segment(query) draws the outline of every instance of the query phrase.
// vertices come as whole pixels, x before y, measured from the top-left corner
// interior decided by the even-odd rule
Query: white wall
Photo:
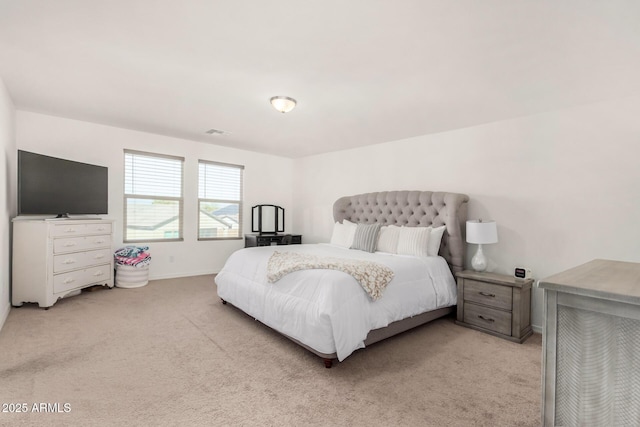
[[[294,198],[296,206],[293,228],[303,234],[306,242],[329,241],[332,227],[332,204],[339,196],[386,190],[440,190],[464,193],[470,195],[469,218],[495,219],[498,225],[499,243],[485,247],[494,272],[511,274],[517,265],[532,268],[535,278],[540,279],[595,258],[603,258],[640,262],[640,229],[637,225],[640,213],[640,97],[629,98],[595,104],[448,132],[300,159],[294,166]],[[542,324],[542,290],[534,289],[532,321],[537,328]],[[469,245],[468,254],[473,254],[476,245]]]
[[[15,187],[16,148],[15,133],[15,108],[2,79],[0,79],[0,145],[1,149],[0,156],[0,199],[5,202],[5,206],[0,212],[0,330],[10,310],[10,270],[11,260],[10,256],[11,250],[11,219],[15,214],[16,210]]]
[[[285,207],[287,218],[292,218],[294,207],[292,203],[292,159],[285,158],[124,129],[22,111],[18,111],[16,122],[18,149],[35,152],[56,157],[102,165],[109,167],[109,215],[102,217],[116,219],[114,243],[117,247],[123,244],[123,149],[130,149],[185,157],[185,171],[184,242],[149,243],[152,260],[149,277],[153,279],[213,273],[219,271],[230,254],[245,245],[243,240],[214,241],[197,241],[197,161],[201,159],[244,165],[244,232],[250,232],[251,220],[251,206],[260,203],[276,204]]]

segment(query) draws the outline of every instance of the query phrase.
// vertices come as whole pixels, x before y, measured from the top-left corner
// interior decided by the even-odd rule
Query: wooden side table
[[[479,273],[474,271],[466,270],[456,274],[457,280],[457,324],[484,332],[519,343],[524,342],[532,333],[530,312],[532,279],[518,279],[509,276],[491,273]]]

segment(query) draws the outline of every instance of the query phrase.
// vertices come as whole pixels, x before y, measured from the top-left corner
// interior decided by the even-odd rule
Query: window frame
[[[123,164],[124,168],[123,179],[123,243],[166,242],[184,242],[184,186],[185,158],[180,156],[175,156],[128,149],[124,149],[124,153]],[[180,197],[130,194],[126,192],[126,158],[127,154],[166,159],[177,160],[181,162],[180,181]],[[128,211],[128,199],[142,199],[153,200],[174,201],[178,201],[178,237],[174,238],[148,239],[127,239]]]
[[[198,185],[197,222],[197,241],[212,241],[235,240],[241,240],[245,237],[243,235],[244,225],[243,226],[244,219],[244,199],[244,172],[245,166],[236,164],[226,163],[201,159],[198,159]],[[239,200],[212,199],[200,197],[200,164],[208,164],[232,168],[240,169],[240,177]],[[201,237],[200,232],[201,202],[220,203],[238,203],[238,221],[239,225],[237,237]]]

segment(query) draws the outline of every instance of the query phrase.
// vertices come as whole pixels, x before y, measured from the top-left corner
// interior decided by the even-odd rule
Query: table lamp
[[[484,221],[481,219],[476,220],[470,220],[466,222],[466,242],[478,245],[477,251],[471,261],[472,268],[476,271],[481,272],[485,270],[487,266],[487,260],[483,252],[482,245],[496,243],[498,242],[497,231],[497,227],[494,220]]]

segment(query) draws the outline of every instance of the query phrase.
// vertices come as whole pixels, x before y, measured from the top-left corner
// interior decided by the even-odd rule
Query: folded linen
[[[115,255],[117,256],[131,258],[136,258],[142,253],[148,250],[150,248],[147,246],[126,246],[115,251]]]
[[[148,266],[151,260],[151,256],[146,251],[150,248],[147,246],[125,246],[115,251],[114,256],[114,262],[118,265],[125,265],[140,268]]]
[[[138,255],[138,256],[134,258],[116,255],[114,255],[114,260],[116,264],[121,265],[126,265],[140,268],[149,265],[151,260],[151,256],[148,253],[144,252]]]

